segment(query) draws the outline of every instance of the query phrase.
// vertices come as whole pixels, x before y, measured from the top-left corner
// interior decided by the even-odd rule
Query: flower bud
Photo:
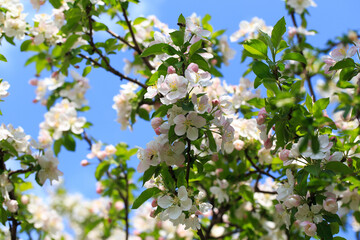
[[[115,209],[119,211],[123,209],[124,209],[124,203],[121,201],[116,201],[114,205]]]
[[[242,150],[245,144],[244,141],[237,139],[239,140],[235,140],[233,144],[235,149],[239,151]]]
[[[167,73],[170,74],[176,73],[176,69],[172,66],[169,66],[167,70]]]
[[[195,63],[190,63],[188,67],[186,68],[193,71],[197,73],[199,69],[198,65]]]
[[[155,210],[152,210],[150,214],[150,217],[155,218]]]
[[[156,117],[151,120],[151,125],[154,130],[155,130],[155,129],[160,127],[164,121],[163,119],[159,117]]]
[[[337,141],[337,137],[333,136],[331,138],[330,136],[330,141],[333,141],[335,144]]]
[[[157,199],[153,199],[152,204],[151,202],[151,206],[155,208],[156,207],[158,206],[157,201]]]
[[[107,156],[108,155],[106,151],[101,151],[96,154],[97,156],[100,160],[104,160]]]
[[[21,198],[21,203],[25,205],[27,205],[28,204],[30,200],[28,196],[29,195],[22,195]]]
[[[158,128],[157,128],[154,130],[156,134],[156,135],[160,135],[161,134],[161,130],[159,126]]]
[[[211,62],[211,65],[215,66],[217,63],[218,62],[217,59],[213,59],[209,62]]]
[[[301,199],[299,195],[294,194],[294,195],[289,196],[284,202],[284,205],[288,208],[298,207],[300,205]]]
[[[37,86],[38,82],[38,79],[34,78],[36,79],[33,79],[29,80],[29,84],[33,86]]]
[[[273,146],[273,142],[271,138],[268,138],[264,143],[265,149],[269,149]]]
[[[289,157],[290,153],[290,150],[286,149],[283,149],[279,154],[279,158],[283,161],[287,161]]]
[[[326,198],[323,202],[323,208],[327,211],[331,213],[336,214],[338,210],[338,204],[335,198],[329,197],[330,198]]]
[[[97,182],[96,185],[96,193],[100,194],[104,191],[104,187],[101,182]]]
[[[348,166],[351,168],[353,167],[353,162],[352,158],[348,158],[347,161]]]
[[[80,164],[82,164],[80,165],[84,167],[90,164],[88,161],[89,160],[83,159],[85,160],[82,160]]]
[[[11,200],[7,199],[9,200],[5,200],[5,204],[7,208],[7,210],[13,213],[17,211],[18,209],[18,202],[15,200]]]
[[[212,104],[214,107],[219,105],[220,101],[218,99],[214,99],[213,101],[212,99]]]
[[[216,162],[216,161],[220,160],[219,159],[217,154],[213,154],[212,157],[212,161]]]

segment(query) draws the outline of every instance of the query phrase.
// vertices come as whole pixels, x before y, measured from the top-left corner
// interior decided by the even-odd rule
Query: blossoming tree
[[[0,238],[9,239],[31,238],[35,236],[40,239],[227,239],[345,239],[339,235],[339,228],[345,228],[349,218],[353,219],[355,227],[360,230],[359,192],[360,182],[359,130],[360,112],[360,59],[358,34],[354,31],[328,43],[324,48],[317,48],[307,43],[307,36],[316,32],[306,30],[309,7],[317,5],[311,0],[286,0],[285,6],[292,20],[288,27],[283,17],[271,28],[260,18],[240,22],[239,30],[231,35],[230,40],[243,46],[242,61],[248,64],[238,86],[221,82],[221,67],[234,57],[235,52],[229,46],[224,30],[214,31],[208,14],[201,19],[195,15],[186,18],[180,13],[176,29],[171,29],[154,16],[131,19],[128,10],[129,4],[137,4],[137,0],[48,0],[53,8],[51,14],[36,14],[32,23],[26,22],[23,6],[18,0],[0,0],[0,31],[2,40],[14,44],[14,38],[21,41],[20,49],[24,52],[34,52],[25,65],[34,63],[37,77],[29,81],[36,89],[35,103],[40,102],[47,110],[36,140],[25,134],[23,129],[3,124],[0,128],[0,221],[2,225]],[[99,69],[107,71],[109,76],[124,81],[119,94],[114,97],[114,109],[122,129],[135,127],[138,119],[146,120],[154,130],[154,139],[145,145],[130,150],[126,143],[104,144],[86,132],[92,125],[82,114],[90,109],[85,96],[89,87],[88,74]],[[87,142],[91,151],[81,165],[96,164],[97,193],[101,195],[100,199],[86,200],[80,195],[70,195],[62,185],[55,186],[48,200],[24,192],[32,186],[31,174],[39,185],[58,181],[63,174],[58,168],[58,155],[61,150],[76,151],[76,139]],[[133,60],[126,60],[125,70],[118,69],[112,55],[121,55],[121,51],[133,51]],[[101,19],[107,15],[125,30],[121,35],[110,29]],[[5,79],[0,82],[0,99],[6,99],[10,85]],[[131,157],[136,154],[140,162],[136,169],[129,164]],[[42,0],[30,0],[36,10],[46,3]],[[65,218],[74,233],[73,237],[65,231]],[[96,37],[100,31],[109,35],[102,42]],[[138,185],[133,178],[135,172],[142,173]],[[324,81],[315,83],[313,76],[321,75]],[[11,166],[14,161],[20,162],[18,170]],[[129,77],[132,70],[139,78]],[[324,98],[316,99],[316,90]],[[6,61],[6,56],[0,55],[0,60]],[[329,108],[331,102],[335,107]]]

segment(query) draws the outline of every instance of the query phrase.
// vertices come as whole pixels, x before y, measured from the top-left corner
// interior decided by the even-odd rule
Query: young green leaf
[[[267,46],[263,41],[256,39],[252,39],[247,41],[243,44],[243,45],[248,54],[252,57],[257,59],[261,59],[265,60],[268,59],[267,54]]]
[[[182,46],[184,43],[184,32],[182,31],[175,31],[170,33],[170,36],[173,42],[176,46]]]
[[[279,46],[281,39],[282,41],[282,37],[286,31],[286,23],[284,17],[282,17],[275,25],[272,31],[271,36],[271,40],[275,49],[278,49],[278,44]]]
[[[141,193],[139,197],[135,200],[133,204],[132,209],[136,209],[138,208],[145,202],[152,197],[160,192],[160,190],[158,188],[155,187],[147,189]]]
[[[284,55],[282,59],[285,60],[294,60],[302,63],[307,64],[307,61],[303,55],[299,53],[295,52],[290,52],[292,53],[288,53]]]

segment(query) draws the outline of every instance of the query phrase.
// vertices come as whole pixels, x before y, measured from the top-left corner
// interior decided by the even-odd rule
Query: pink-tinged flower
[[[350,58],[354,56],[356,52],[355,48],[352,47],[348,52],[348,46],[345,46],[341,44],[337,48],[330,52],[330,55],[336,62],[339,61],[343,60],[345,58]]]
[[[85,160],[82,160],[80,164],[82,165],[80,166],[86,166],[90,164],[88,161],[89,160],[83,159]]]
[[[315,224],[311,222],[307,221],[305,221],[300,224],[303,228],[304,226],[304,231],[306,235],[312,237],[316,235],[317,228]]]
[[[209,102],[209,99],[207,95],[204,95],[199,98],[198,98],[196,94],[193,94],[191,99],[193,104],[194,104],[194,109],[200,114],[202,114],[211,110],[211,106]]]
[[[195,112],[190,112],[185,118],[185,116],[181,114],[174,118],[175,127],[175,131],[176,135],[181,136],[185,134],[186,132],[186,137],[191,140],[196,140],[198,137],[198,128],[205,126],[206,122],[206,120]]]
[[[180,76],[174,73],[175,74],[171,74],[167,75],[165,79],[161,78],[159,78],[157,86],[159,92],[164,96],[160,99],[162,103],[168,105],[176,102],[177,100],[185,97],[187,93],[187,90],[188,80],[182,76]]]
[[[186,31],[191,33],[195,35],[196,37],[201,38],[209,37],[211,33],[210,31],[203,29],[200,25],[200,21],[197,20],[199,19],[193,18],[188,17],[187,19],[186,17]]]
[[[157,199],[157,204],[162,208],[167,210],[164,211],[164,215],[168,215],[170,219],[174,220],[179,218],[183,211],[189,211],[192,205],[192,201],[189,197],[188,199],[188,194],[186,188],[182,185],[178,190],[178,195],[174,197],[174,198],[168,195],[166,195],[162,196]]]
[[[279,154],[279,158],[283,161],[285,162],[286,161],[290,158],[289,157],[291,151],[287,149],[283,149]]]
[[[269,149],[273,146],[273,142],[271,137],[269,137],[264,143],[264,145],[265,149]]]
[[[327,211],[331,213],[336,214],[338,210],[338,204],[335,198],[329,197],[327,198],[323,201],[323,208]]]
[[[289,196],[284,202],[284,204],[287,208],[291,209],[289,208],[298,207],[300,205],[301,199],[299,195],[294,194],[294,195]]]
[[[6,208],[7,206],[7,210],[13,213],[17,211],[18,209],[18,202],[15,200],[5,199],[5,203],[4,201]]]
[[[191,87],[195,87],[200,85],[200,86],[204,87],[208,86],[212,84],[211,79],[211,74],[200,69],[199,69],[197,64],[193,64],[193,63],[188,66],[187,70],[185,70],[185,77],[189,80],[190,86]]]
[[[258,114],[258,116],[257,121],[256,119],[258,125],[260,125],[264,124],[268,113],[267,112],[265,108],[261,108]]]
[[[105,189],[105,188],[102,184],[101,182],[97,182],[96,185],[96,193],[101,194]]]

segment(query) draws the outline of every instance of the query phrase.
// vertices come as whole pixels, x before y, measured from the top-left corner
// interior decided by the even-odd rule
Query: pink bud
[[[289,157],[290,153],[290,150],[286,149],[283,149],[279,154],[279,158],[283,161],[287,161]]]
[[[37,99],[33,99],[32,101],[33,103],[37,103],[39,101]]]
[[[151,125],[153,129],[159,128],[163,123],[164,121],[163,119],[159,117],[156,117],[151,120]]]
[[[212,59],[211,61],[211,65],[215,66],[217,63],[217,59]]]
[[[152,210],[150,214],[150,217],[155,218],[155,210]]]
[[[121,201],[116,201],[114,205],[115,209],[119,211],[123,209],[124,209],[124,203]]]
[[[33,86],[37,86],[38,82],[38,79],[31,79],[29,82],[29,84]]]
[[[104,186],[100,183],[102,182],[97,182],[96,185],[96,193],[101,194],[104,190]]]
[[[214,99],[213,101],[212,99],[212,105],[214,106],[218,106],[220,102],[218,99]]]
[[[193,71],[197,73],[199,69],[198,65],[195,63],[190,63],[188,67],[186,68]]]
[[[15,200],[5,200],[5,204],[7,208],[7,210],[13,213],[17,211],[18,209],[18,202]]]
[[[284,211],[285,210],[282,204],[277,204],[276,203],[275,208],[277,212],[277,213],[282,214]]]
[[[82,164],[80,165],[84,167],[90,164],[88,161],[89,160],[83,159],[85,160],[82,160],[80,164]]]
[[[139,107],[143,109],[145,109],[149,114],[151,112],[152,108],[149,104],[143,104]]]
[[[349,167],[353,167],[353,162],[352,158],[348,158],[347,161],[347,163]]]
[[[272,139],[270,138],[269,138],[265,141],[264,145],[266,149],[270,149],[273,145]]]
[[[155,208],[156,207],[158,206],[157,201],[157,199],[153,199],[152,204],[151,202],[151,206]]]
[[[333,137],[330,137],[330,141],[333,141],[335,144],[337,142],[337,138],[335,136],[331,136]]]
[[[172,66],[169,66],[167,70],[167,73],[170,74],[176,73],[176,69]]]
[[[219,158],[217,154],[213,154],[212,157],[212,161],[216,162],[217,160],[218,162]]]
[[[160,135],[161,134],[161,130],[159,126],[158,128],[157,128],[154,130],[156,134],[156,135]]]
[[[264,115],[259,115],[257,119],[256,120],[258,125],[260,125],[264,124],[266,120],[266,116]]]
[[[216,175],[219,176],[220,173],[224,171],[223,170],[222,168],[219,168],[215,170]]]
[[[96,154],[97,156],[100,160],[104,160],[107,156],[108,155],[106,151],[101,151]]]
[[[202,215],[202,211],[201,213],[198,209],[195,213],[197,216]]]
[[[60,72],[56,71],[52,73],[51,76],[53,78],[57,78],[59,74],[59,73]]]

